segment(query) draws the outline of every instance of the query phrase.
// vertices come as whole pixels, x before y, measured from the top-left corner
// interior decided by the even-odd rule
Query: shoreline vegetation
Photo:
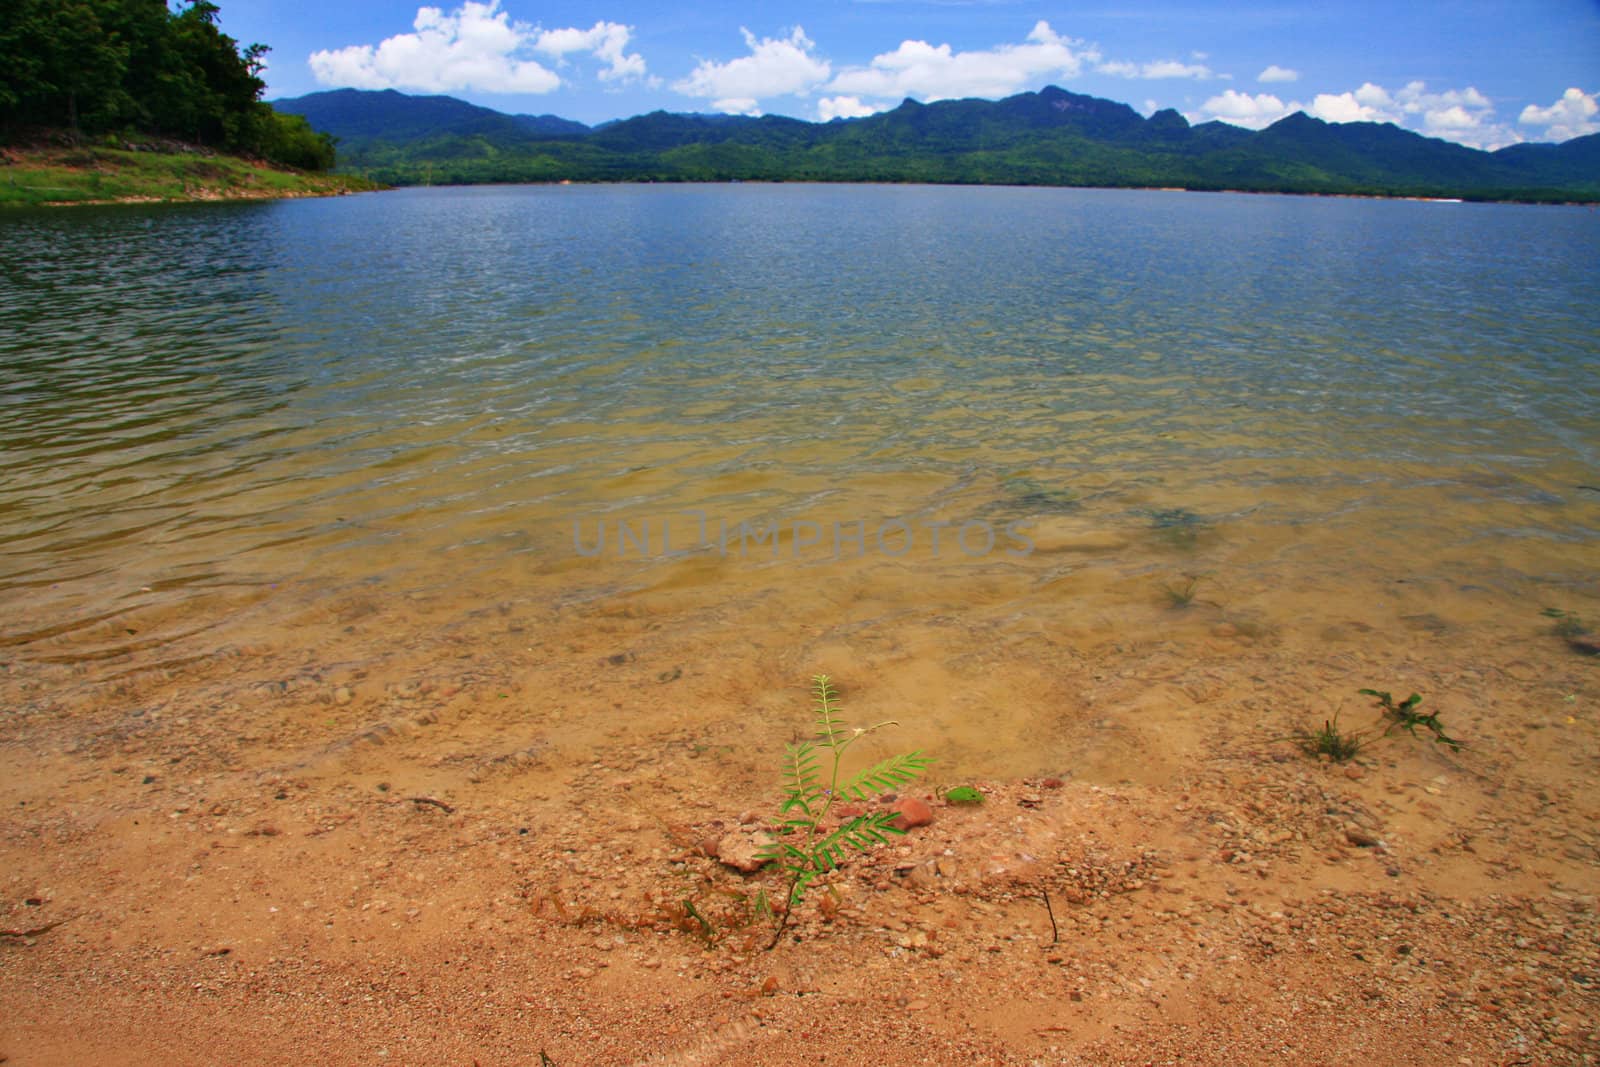
[[[916,185],[1021,188],[1063,188],[1408,201],[1426,203],[1508,203],[1542,206],[1597,206],[1600,198],[1573,197],[1468,195],[1456,197],[1400,192],[1336,192],[1311,190],[1131,185],[1051,185],[1023,182],[797,178],[793,179],[683,178],[548,179],[491,181],[381,182],[361,173],[305,171],[275,165],[266,161],[216,152],[200,146],[114,138],[91,144],[72,145],[63,139],[51,144],[0,147],[0,208],[107,206],[121,204],[175,204],[334,197],[407,187],[544,186],[653,184],[672,185],[792,185]]]
[[[144,138],[109,137],[75,145],[64,135],[24,146],[0,147],[0,208],[96,206],[118,204],[217,202],[339,196],[382,189],[379,183],[354,175],[300,170],[245,157],[216,152],[202,146]]]

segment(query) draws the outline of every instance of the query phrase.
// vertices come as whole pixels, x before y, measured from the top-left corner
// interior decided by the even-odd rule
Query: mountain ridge
[[[591,127],[552,115],[510,115],[445,96],[411,96],[391,90],[336,90],[273,102],[278,110],[303,115],[313,126],[339,139],[340,167],[390,184],[544,181],[710,181],[743,180],[865,181],[1228,189],[1247,191],[1451,197],[1485,199],[1600,201],[1600,133],[1557,144],[1522,144],[1488,152],[1378,122],[1331,124],[1299,111],[1257,132],[1215,121],[1193,124],[1172,108],[1145,116],[1123,103],[1049,87],[996,100],[903,101],[898,107],[859,118],[814,122],[781,116],[750,117],[657,111]]]

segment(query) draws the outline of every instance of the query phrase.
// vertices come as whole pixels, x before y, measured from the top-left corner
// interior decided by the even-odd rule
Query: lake
[[[899,719],[901,737],[972,774],[1014,776],[1066,769],[1105,781],[1173,780],[1198,753],[1269,742],[1301,722],[1368,714],[1357,687],[1418,691],[1462,734],[1518,739],[1528,717],[1560,723],[1593,692],[1594,669],[1553,634],[1546,608],[1600,622],[1600,214],[1593,209],[1100,190],[749,185],[417,189],[333,200],[20,212],[0,217],[5,252],[0,304],[0,657],[8,705],[71,720],[111,704],[261,728],[218,759],[269,759],[300,744],[325,719],[348,731],[430,700],[461,719],[417,750],[437,767],[521,743],[524,726],[575,759],[605,737],[669,738],[738,760],[804,731],[809,676],[829,672],[860,719]],[[1523,752],[1594,805],[1593,771],[1556,730],[1518,741]]]

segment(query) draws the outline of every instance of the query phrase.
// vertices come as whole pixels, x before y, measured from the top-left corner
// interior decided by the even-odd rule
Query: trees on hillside
[[[333,165],[333,143],[298,116],[280,114],[259,100],[265,85],[259,76],[267,46],[253,44],[243,49],[218,26],[219,7],[208,0],[187,0],[175,11],[163,0],[5,0],[0,5],[0,127],[56,126],[89,133],[136,130],[261,156],[307,169],[327,169]]]

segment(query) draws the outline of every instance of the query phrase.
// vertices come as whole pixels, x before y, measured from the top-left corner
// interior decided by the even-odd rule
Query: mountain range
[[[1489,153],[1378,122],[1330,124],[1298,112],[1258,132],[1215,121],[1193,125],[1171,108],[1145,117],[1128,105],[1050,87],[994,101],[967,99],[924,104],[908,99],[897,108],[862,118],[817,123],[779,116],[754,117],[657,112],[591,127],[551,115],[509,115],[448,97],[344,89],[273,101],[276,110],[304,115],[314,128],[337,137],[339,167],[390,184],[573,181],[855,181],[1183,188],[1333,194],[1426,196],[1493,200],[1600,201],[1600,133],[1555,144],[1518,144]]]

